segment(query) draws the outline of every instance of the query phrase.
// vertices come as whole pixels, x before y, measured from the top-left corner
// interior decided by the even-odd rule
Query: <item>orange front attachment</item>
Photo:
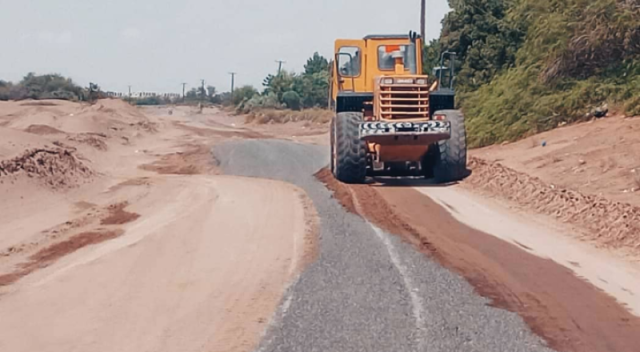
[[[377,149],[378,157],[379,161],[384,162],[401,162],[408,161],[419,162],[429,149],[429,145],[400,145],[388,144],[386,145],[377,145],[373,148]]]

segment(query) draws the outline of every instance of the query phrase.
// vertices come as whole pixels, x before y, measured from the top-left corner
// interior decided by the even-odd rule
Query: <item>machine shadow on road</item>
[[[406,187],[410,188],[417,187],[443,188],[457,185],[460,181],[445,183],[439,183],[434,179],[426,179],[423,177],[403,177],[381,176],[371,177],[367,183],[372,187],[390,188],[397,187]],[[469,169],[465,178],[470,177],[473,172]]]
[[[371,187],[390,188],[395,188],[393,187],[401,188],[424,187],[431,187],[435,188],[448,187],[457,184],[457,182],[442,184],[437,183],[434,179],[426,179],[417,177],[413,178],[409,177],[400,177],[380,176],[378,177],[373,177],[368,183]]]

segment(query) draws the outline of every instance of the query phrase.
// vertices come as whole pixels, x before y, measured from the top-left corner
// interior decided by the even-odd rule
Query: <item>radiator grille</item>
[[[425,85],[405,84],[381,84],[379,89],[380,99],[380,117],[383,119],[401,119],[424,118],[429,118],[429,87]]]

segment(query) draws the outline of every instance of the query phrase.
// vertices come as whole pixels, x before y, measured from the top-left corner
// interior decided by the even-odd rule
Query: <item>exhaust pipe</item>
[[[412,31],[409,33],[410,43],[408,53],[408,63],[409,69],[411,74],[417,75],[417,50],[420,50],[417,47],[417,33]]]

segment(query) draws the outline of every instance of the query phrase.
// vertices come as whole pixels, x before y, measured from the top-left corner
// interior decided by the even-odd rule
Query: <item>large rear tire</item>
[[[421,168],[422,176],[428,179],[434,179],[434,169],[437,161],[440,155],[439,150],[439,143],[435,143],[430,145],[428,150],[426,154],[422,157],[421,164]]]
[[[337,114],[333,123],[332,155],[334,171],[334,175],[340,182],[351,184],[360,184],[365,182],[367,161],[366,148],[366,143],[360,139],[360,125],[363,119],[362,113],[348,112],[343,112]]]
[[[335,124],[336,118],[332,118],[330,126],[330,142],[331,152],[330,156],[331,160],[330,161],[330,165],[331,173],[335,176],[336,171],[335,170],[336,161],[335,144]]]
[[[468,174],[467,167],[467,154],[466,131],[463,113],[457,110],[445,110],[436,112],[437,115],[446,115],[446,120],[451,123],[451,135],[450,139],[438,142],[436,150],[437,154],[433,171],[433,175],[437,183],[447,183],[459,181],[465,178]]]

